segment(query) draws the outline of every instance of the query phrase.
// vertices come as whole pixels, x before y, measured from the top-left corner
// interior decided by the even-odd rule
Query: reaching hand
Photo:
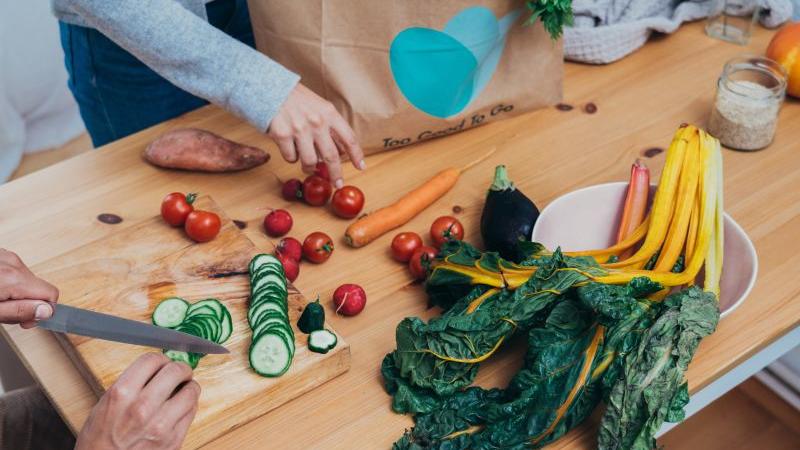
[[[31,328],[40,320],[49,319],[53,313],[52,305],[47,302],[57,302],[59,291],[51,284],[35,276],[15,253],[0,248],[0,323],[11,324],[19,324],[24,328]]]
[[[94,408],[77,438],[75,450],[138,449],[176,449],[180,448],[197,410],[200,387],[192,378],[192,369],[184,363],[172,362],[161,353],[147,353],[138,358],[132,365],[128,367],[103,396]]]
[[[361,170],[367,168],[363,159],[363,152],[356,139],[352,129],[331,103],[320,97],[303,85],[298,83],[270,124],[268,135],[276,141],[284,158],[289,162],[300,160],[304,172],[312,172],[319,161],[324,161],[328,166],[331,179],[337,189],[343,185],[340,154],[347,154],[355,167]]]

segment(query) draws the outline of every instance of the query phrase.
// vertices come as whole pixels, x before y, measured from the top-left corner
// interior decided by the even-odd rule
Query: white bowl
[[[564,251],[573,251],[608,247],[614,243],[627,190],[628,182],[615,182],[587,187],[566,194],[554,200],[542,210],[532,232],[532,240],[541,243],[551,250],[559,246]],[[756,252],[752,242],[742,228],[726,213],[724,219],[724,231],[725,235],[723,265],[720,290],[720,308],[723,318],[738,307],[745,299],[754,285],[758,269],[758,262]],[[651,189],[651,198],[655,188]]]

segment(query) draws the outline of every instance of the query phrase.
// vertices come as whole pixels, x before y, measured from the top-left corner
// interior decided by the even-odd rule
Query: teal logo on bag
[[[391,69],[397,86],[409,102],[422,111],[435,117],[444,118],[458,114],[478,96],[486,86],[495,72],[504,48],[509,29],[519,16],[521,11],[516,10],[498,20],[490,9],[478,6],[465,9],[450,19],[442,30],[418,27],[407,28],[396,35],[391,45],[389,55]]]

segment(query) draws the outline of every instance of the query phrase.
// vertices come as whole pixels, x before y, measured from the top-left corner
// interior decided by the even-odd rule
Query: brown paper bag
[[[561,43],[552,41],[539,22],[532,26],[523,25],[528,15],[521,0],[249,0],[250,13],[258,49],[302,77],[302,83],[330,101],[350,123],[367,153],[394,148],[445,135],[556,103],[561,99],[563,70]]]

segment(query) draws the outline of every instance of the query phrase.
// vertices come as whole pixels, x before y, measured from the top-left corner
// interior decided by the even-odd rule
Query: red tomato
[[[357,285],[353,284],[344,284],[337,288],[333,295],[333,301],[337,314],[342,314],[348,316],[353,316],[358,314],[364,309],[367,298],[364,289]]]
[[[172,226],[182,226],[185,222],[187,217],[193,210],[192,204],[196,198],[196,194],[191,193],[187,195],[177,192],[168,194],[162,201],[161,208],[161,214],[166,223]]]
[[[432,239],[435,247],[439,248],[442,244],[448,240],[462,240],[464,235],[464,229],[462,224],[455,218],[451,216],[443,216],[436,219],[431,226],[430,233]]]
[[[293,259],[290,255],[279,252],[276,252],[275,255],[279,260],[283,266],[284,271],[287,281],[294,282],[297,278],[299,274],[299,260]]]
[[[282,197],[288,201],[295,201],[303,198],[302,186],[302,182],[298,179],[291,179],[282,184]]]
[[[296,261],[300,261],[302,257],[302,244],[296,239],[291,237],[287,237],[282,239],[276,249],[276,253],[280,253]]]
[[[409,261],[409,269],[413,277],[418,280],[422,280],[426,278],[430,263],[433,261],[437,254],[437,249],[429,246],[423,246],[416,249],[413,253]]]
[[[326,163],[324,162],[318,162],[316,166],[313,174],[322,178],[329,181],[330,183],[330,178],[329,169]]]
[[[365,199],[363,192],[355,186],[345,186],[335,191],[333,195],[331,206],[335,214],[340,217],[348,219],[354,218],[360,213],[363,208]]]
[[[328,260],[334,249],[334,245],[330,237],[324,233],[320,232],[313,232],[305,238],[303,245],[303,256],[310,262],[318,264],[323,263]]]
[[[423,246],[422,238],[416,233],[412,232],[401,232],[394,237],[391,244],[391,251],[394,259],[400,262],[408,262],[415,250]]]
[[[188,215],[185,224],[185,230],[188,236],[197,242],[206,242],[212,240],[219,233],[221,226],[221,222],[219,216],[212,212],[196,210]]]
[[[272,211],[264,217],[264,229],[269,236],[276,237],[282,236],[289,232],[293,224],[293,220],[292,217],[288,211],[282,209],[278,209]]]
[[[330,182],[319,176],[315,175],[311,175],[304,180],[302,188],[304,201],[313,206],[322,206],[326,204],[330,198],[332,190]]]

